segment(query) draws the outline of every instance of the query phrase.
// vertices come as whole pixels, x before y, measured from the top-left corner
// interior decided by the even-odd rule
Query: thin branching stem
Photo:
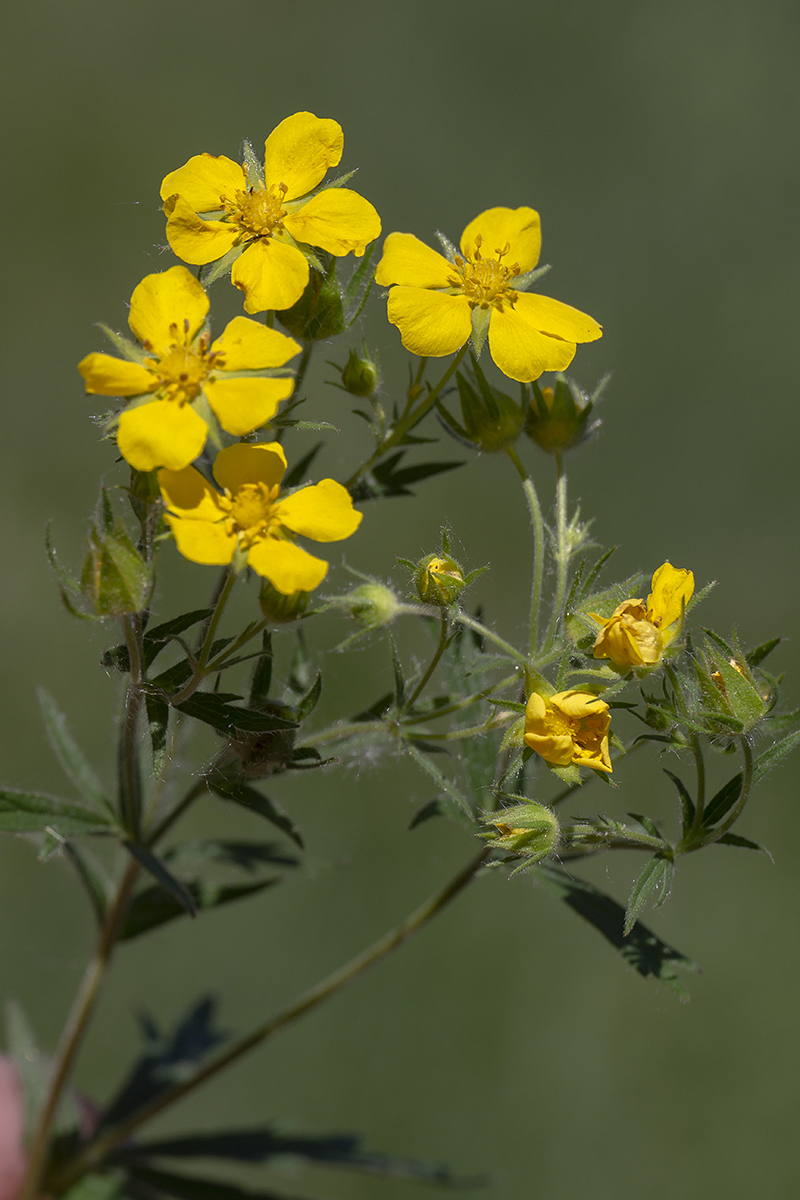
[[[567,536],[567,479],[562,470],[560,456],[557,461],[559,468],[556,497],[556,587],[551,616],[545,641],[545,648],[550,650],[556,637],[560,623],[563,621],[566,596],[570,551]]]
[[[438,643],[432,659],[413,692],[403,707],[403,714],[408,713],[430,680],[448,644],[449,624],[446,610],[442,609],[440,620],[440,633]]]
[[[521,479],[529,511],[534,543],[534,556],[530,611],[530,631],[529,640],[531,657],[535,658],[538,650],[538,628],[544,571],[545,546],[544,525],[541,507],[533,481],[525,469],[513,445],[510,444],[505,448]]]

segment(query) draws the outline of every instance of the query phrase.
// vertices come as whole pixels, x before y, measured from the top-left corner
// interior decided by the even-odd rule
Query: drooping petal
[[[669,562],[665,562],[654,574],[651,583],[652,590],[648,598],[647,606],[652,618],[659,628],[666,629],[680,619],[694,591],[694,580],[693,573],[687,569],[676,569]]]
[[[17,1070],[11,1058],[4,1055],[0,1059],[0,1200],[15,1200],[25,1177],[27,1162],[23,1146],[25,1119],[25,1104],[22,1086]]]
[[[573,721],[580,721],[592,716],[605,716],[609,711],[609,705],[591,693],[577,689],[572,689],[564,692],[554,694],[548,702],[551,707],[557,709]]]
[[[394,286],[389,293],[387,314],[389,321],[397,326],[400,331],[403,345],[414,354],[426,357],[438,357],[453,353],[465,344],[470,336],[472,328],[469,302],[463,295],[453,296],[417,287]]]
[[[383,255],[376,268],[375,279],[379,286],[388,286],[395,284],[424,288],[446,288],[453,285],[457,274],[452,264],[445,258],[412,234],[393,232],[386,237],[384,244]]]
[[[310,112],[298,112],[286,118],[272,132],[265,142],[265,181],[267,186],[283,184],[287,187],[286,196],[288,200],[305,195],[321,181],[329,168],[339,163],[343,149],[343,130],[335,120],[318,118]]]
[[[77,366],[85,381],[87,393],[113,396],[130,397],[156,390],[158,386],[158,380],[155,374],[139,364],[119,359],[107,354],[99,353],[90,353]]]
[[[230,224],[215,220],[203,220],[182,196],[178,197],[168,217],[166,232],[169,244],[176,256],[193,265],[205,265],[218,259],[231,250],[239,234],[239,230]]]
[[[328,571],[328,564],[291,542],[271,537],[257,540],[250,549],[247,562],[257,573],[267,578],[280,593],[290,595],[297,591],[311,591],[321,583]]]
[[[187,467],[177,471],[166,469],[160,470],[158,478],[163,500],[169,513],[179,519],[215,524],[223,520],[230,510],[230,502],[212,487],[200,472],[193,467]]]
[[[277,513],[282,524],[294,532],[320,542],[329,542],[343,539],[352,535],[361,523],[362,514],[354,509],[349,491],[333,479],[325,479],[315,485],[304,488],[280,501],[277,506]]]
[[[161,184],[160,197],[164,202],[176,194],[181,195],[195,212],[208,212],[221,208],[221,197],[225,196],[232,199],[237,191],[246,189],[247,181],[241,166],[225,156],[216,157],[207,153],[192,157],[184,166],[168,174]]]
[[[485,211],[468,224],[461,237],[460,246],[464,256],[474,261],[476,250],[476,238],[480,237],[480,255],[484,258],[495,257],[497,252],[502,252],[509,247],[502,260],[505,265],[519,263],[519,274],[525,273],[533,269],[538,261],[541,247],[541,231],[539,214],[529,206],[513,209],[505,207],[496,207]]]
[[[215,477],[220,486],[228,490],[234,495],[245,484],[263,483],[271,488],[279,483],[286,469],[287,463],[283,448],[276,442],[255,444],[239,443],[223,449],[216,457],[213,469]]]
[[[237,378],[233,379],[211,378],[204,385],[205,395],[222,428],[227,432],[240,437],[261,427],[274,416],[279,403],[290,396],[295,382],[290,378]]]
[[[519,301],[515,307],[505,306],[502,311],[496,307],[492,313],[489,328],[489,344],[492,357],[502,372],[512,379],[523,382],[533,381],[546,371],[562,371],[569,365],[576,351],[576,344],[548,337],[526,318],[526,309],[520,307]]]
[[[307,260],[298,249],[286,243],[271,239],[254,241],[234,263],[231,274],[232,283],[245,293],[244,307],[247,312],[256,313],[272,309],[283,310],[293,306],[303,293],[309,278],[309,268]]]
[[[120,413],[117,437],[118,447],[124,458],[137,470],[149,471],[162,466],[176,472],[186,467],[202,452],[207,436],[207,425],[191,406],[165,400],[157,400]]]
[[[164,272],[150,274],[139,283],[132,293],[128,324],[136,337],[157,351],[174,344],[188,345],[203,324],[209,309],[209,299],[206,291],[186,267],[176,266]]]
[[[568,765],[572,761],[574,748],[573,738],[566,734],[557,734],[546,732],[541,734],[534,732],[529,732],[524,735],[524,742],[547,762],[562,766]]]
[[[519,292],[516,304],[517,309],[524,314],[527,320],[543,333],[569,342],[584,343],[599,339],[602,335],[602,328],[594,319],[578,310],[559,301],[536,293]]]
[[[302,349],[300,345],[293,339],[278,331],[246,317],[237,316],[228,323],[220,338],[216,339],[210,348],[213,353],[221,356],[221,360],[215,364],[216,368],[228,371],[253,370],[283,366]]]
[[[367,245],[380,235],[381,225],[379,215],[371,203],[355,192],[344,188],[329,188],[313,197],[297,211],[286,216],[284,223],[285,228],[297,241],[320,247],[337,257],[352,252],[362,256]]]

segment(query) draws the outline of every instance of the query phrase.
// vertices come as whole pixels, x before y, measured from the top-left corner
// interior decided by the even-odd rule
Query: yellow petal
[[[244,307],[247,312],[254,313],[270,310],[284,310],[294,305],[303,293],[309,278],[309,268],[307,260],[297,248],[271,238],[267,240],[255,240],[234,263],[231,274],[232,283],[245,293]]]
[[[464,296],[451,296],[417,287],[395,286],[390,291],[388,301],[388,320],[399,328],[403,345],[415,355],[437,357],[454,353],[468,340],[472,329],[469,303]]]
[[[567,691],[554,694],[549,701],[550,706],[559,710],[572,721],[579,721],[591,716],[607,714],[609,710],[609,705],[592,694],[575,688]]]
[[[163,500],[168,511],[178,518],[200,522],[218,523],[229,513],[230,502],[216,491],[200,472],[193,467],[187,467],[180,470],[161,469],[158,478]]]
[[[139,283],[132,294],[129,318],[130,328],[139,340],[157,351],[177,343],[183,345],[190,343],[202,325],[209,310],[209,299],[203,287],[186,267],[176,266],[162,273],[149,274]]]
[[[204,265],[219,259],[232,248],[239,234],[235,226],[216,220],[203,220],[182,196],[178,196],[168,218],[166,231],[169,244],[176,256],[193,265]]]
[[[228,371],[253,370],[283,366],[302,349],[300,345],[291,338],[258,322],[238,315],[230,321],[220,337],[211,345],[211,351],[222,358],[215,365],[217,369]]]
[[[546,704],[544,698],[539,694],[534,692],[530,696],[527,702],[526,709],[526,722],[534,723],[543,722],[546,714]]]
[[[343,149],[343,130],[335,120],[318,118],[310,112],[299,112],[287,118],[276,127],[266,140],[264,171],[267,186],[285,184],[287,188],[286,199],[290,200],[310,192],[323,178],[329,168],[339,163]]]
[[[522,313],[530,324],[549,336],[559,338],[567,342],[582,343],[596,340],[602,336],[602,328],[594,319],[574,308],[554,299],[534,293],[520,292],[516,304],[517,310]]]
[[[665,562],[653,575],[651,586],[652,590],[647,602],[647,607],[653,621],[659,628],[664,629],[681,619],[686,605],[693,595],[694,589],[694,580],[693,573],[686,569],[676,569],[669,562]]]
[[[220,486],[227,489],[234,495],[244,484],[263,483],[271,488],[280,482],[287,465],[283,448],[276,442],[258,444],[240,443],[223,449],[216,457],[213,469],[215,477]]]
[[[280,501],[277,506],[277,514],[282,524],[294,532],[321,542],[329,542],[343,539],[352,535],[361,523],[362,514],[354,509],[349,492],[342,485],[331,479],[326,479],[315,485],[304,488]]]
[[[226,432],[238,436],[252,432],[266,423],[275,413],[280,402],[288,398],[293,390],[294,382],[291,378],[239,378],[231,379],[208,379],[204,386],[205,394],[213,411]]]
[[[573,760],[574,745],[573,740],[569,735],[563,734],[540,733],[529,732],[524,735],[524,742],[548,763],[564,766],[569,764]]]
[[[445,258],[412,234],[393,232],[385,238],[383,255],[376,268],[375,279],[379,286],[388,286],[395,284],[425,288],[444,288],[452,286],[456,275],[455,268]]]
[[[496,207],[485,211],[468,224],[462,235],[460,246],[464,256],[474,261],[476,250],[476,238],[481,237],[480,254],[483,258],[495,257],[497,252],[503,252],[509,246],[502,260],[505,265],[519,263],[519,273],[524,273],[533,269],[538,261],[541,247],[541,234],[539,214],[529,206],[516,209],[504,207]]]
[[[328,564],[312,555],[293,543],[275,538],[264,538],[255,542],[249,551],[247,563],[259,574],[267,578],[280,593],[290,595],[297,591],[311,591],[321,583],[327,573]]]
[[[124,458],[137,470],[149,471],[163,466],[175,472],[186,467],[202,452],[207,437],[207,425],[191,406],[163,400],[156,401],[125,411],[120,415],[117,439],[119,449]]]
[[[377,212],[371,203],[355,192],[345,188],[329,188],[313,197],[297,211],[284,218],[284,227],[297,241],[320,247],[334,255],[341,256],[351,252],[362,256],[367,245],[380,235],[381,223]]]
[[[533,381],[546,371],[560,371],[565,369],[573,359],[576,349],[575,344],[552,338],[542,333],[526,318],[526,310],[520,307],[519,302],[524,296],[520,293],[516,307],[506,306],[502,310],[495,308],[491,316],[489,330],[489,344],[492,357],[502,372],[512,379],[523,382]]]
[[[85,381],[87,393],[126,397],[138,395],[156,390],[158,386],[158,379],[154,374],[139,364],[118,359],[110,355],[99,353],[90,353],[77,366]]]
[[[190,561],[206,565],[225,565],[231,562],[236,548],[237,540],[234,534],[228,533],[224,525],[216,525],[201,521],[174,519],[167,516],[167,520],[172,530],[179,552]]]
[[[242,167],[225,156],[217,157],[204,153],[193,157],[182,167],[168,174],[162,182],[160,193],[162,200],[166,200],[178,193],[196,213],[221,209],[221,196],[233,198],[237,190],[245,190],[247,183]]]

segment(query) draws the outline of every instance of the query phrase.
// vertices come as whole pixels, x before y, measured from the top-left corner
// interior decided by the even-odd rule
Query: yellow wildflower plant
[[[300,299],[309,279],[309,246],[318,247],[337,257],[353,252],[360,257],[381,232],[380,218],[373,206],[356,192],[336,185],[318,189],[328,169],[339,164],[343,149],[343,132],[338,122],[301,111],[283,120],[266,139],[263,170],[249,157],[243,166],[224,156],[199,154],[164,178],[160,191],[167,219],[167,238],[174,253],[186,263],[204,266],[238,250],[231,272],[232,283],[245,293],[244,309],[249,313],[290,308]]]
[[[680,633],[685,609],[694,592],[694,574],[686,569],[677,569],[666,561],[653,575],[651,585],[652,590],[645,604],[641,598],[631,598],[618,605],[610,618],[605,619],[595,614],[589,614],[603,626],[594,643],[593,653],[595,658],[607,658],[620,668],[650,667],[659,663],[664,652]]]
[[[238,443],[220,451],[215,460],[213,474],[222,491],[218,491],[192,466],[176,471],[162,469],[158,476],[167,519],[181,555],[196,563],[226,565],[237,560],[268,580],[281,595],[312,591],[321,583],[328,570],[328,563],[315,557],[295,543],[294,534],[322,542],[339,541],[352,535],[361,524],[362,514],[355,510],[346,488],[329,478],[279,499],[281,480],[288,464],[281,446],[275,442],[258,444]]]
[[[607,772],[612,771],[609,753],[609,706],[592,693],[575,689],[554,694],[547,698],[537,693],[532,693],[526,705],[524,743],[551,765],[562,766],[573,764]]]
[[[127,344],[136,362],[101,353],[89,353],[77,367],[85,379],[87,393],[132,398],[132,402],[119,416],[117,439],[121,455],[137,470],[150,471],[162,466],[174,471],[186,467],[203,451],[209,427],[197,405],[204,397],[223,430],[237,437],[255,431],[273,417],[280,402],[290,397],[294,384],[290,376],[270,377],[268,371],[282,367],[302,349],[294,339],[245,317],[234,317],[213,344],[205,325],[210,303],[206,291],[186,268],[180,266],[146,276],[135,289],[131,298],[129,325],[144,351]]]
[[[421,357],[440,357],[454,353],[472,338],[480,346],[487,324],[490,355],[503,373],[520,382],[534,381],[545,371],[562,371],[572,362],[577,344],[601,338],[602,327],[589,316],[557,300],[520,290],[533,280],[526,279],[538,262],[541,244],[540,218],[533,208],[494,207],[480,214],[463,231],[458,252],[449,260],[411,234],[395,232],[386,237],[383,256],[376,269],[376,283],[391,287],[388,300],[388,319],[400,329],[403,346]]]

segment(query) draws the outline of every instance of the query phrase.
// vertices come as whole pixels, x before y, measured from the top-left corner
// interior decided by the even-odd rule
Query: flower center
[[[188,322],[184,322],[183,332],[175,322],[170,325],[170,341],[159,355],[145,360],[145,365],[156,374],[159,382],[159,391],[165,399],[183,404],[196,398],[213,368],[221,365],[222,359],[220,355],[208,353],[209,335],[203,334],[194,345],[188,345],[185,340],[188,336]],[[152,344],[144,342],[145,349],[152,350]],[[180,337],[181,331],[185,337]]]
[[[275,504],[279,493],[278,484],[270,488],[262,482],[251,484],[243,484],[232,499],[229,519],[232,523],[232,532],[242,535],[242,543],[248,547],[256,538],[277,534],[280,523]]]
[[[517,298],[517,293],[510,285],[510,281],[521,272],[519,263],[504,265],[502,260],[510,251],[510,244],[495,249],[495,257],[484,258],[481,253],[482,237],[479,233],[475,239],[475,244],[472,256],[465,258],[457,254],[455,264],[458,273],[453,280],[454,286],[459,287],[472,306],[484,308],[496,307],[501,310],[505,301],[513,306]]]
[[[251,238],[269,238],[283,229],[283,218],[287,215],[282,203],[288,187],[282,183],[274,187],[237,190],[233,199],[221,195],[221,202],[226,214],[225,219],[230,223],[238,226],[242,233]]]
[[[563,713],[557,707],[548,707],[546,714],[546,722],[549,733],[556,736],[567,736],[574,739],[576,733],[576,728],[574,723]]]

